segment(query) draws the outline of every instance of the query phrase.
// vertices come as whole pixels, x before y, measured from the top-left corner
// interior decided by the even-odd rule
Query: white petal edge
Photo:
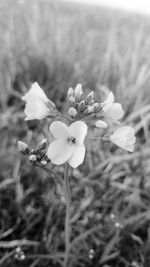
[[[128,145],[124,147],[124,149],[130,152],[133,152],[134,150],[134,145]]]
[[[49,128],[51,132],[56,139],[64,139],[70,136],[71,135],[70,132],[69,128],[67,125],[60,121],[54,121],[50,126],[50,128]]]
[[[114,132],[112,136],[115,137],[113,138],[120,137],[118,138],[125,136],[131,136],[135,134],[135,132],[134,128],[133,128],[129,126],[123,126],[121,127],[120,127]]]
[[[116,103],[112,104],[112,105],[109,110],[105,113],[105,115],[113,119],[114,120],[118,120],[122,118],[124,114],[124,112],[122,108],[121,104],[117,103]]]
[[[50,145],[48,149],[47,154],[52,163],[58,165],[64,164],[66,162],[70,159],[73,153],[73,145],[67,144],[68,143],[64,140],[54,140]]]
[[[29,100],[31,100],[31,98],[35,99],[39,98],[43,101],[46,102],[50,101],[49,100],[46,95],[37,82],[33,83],[30,89],[21,99],[27,102]]]
[[[114,95],[111,91],[108,96],[104,102],[101,104],[104,104],[104,106],[102,110],[105,112],[107,112],[110,108],[112,105],[114,101]]]
[[[68,160],[69,165],[73,168],[76,168],[83,163],[85,156],[85,147],[82,143],[82,145],[78,145],[74,146],[74,149],[72,157]]]

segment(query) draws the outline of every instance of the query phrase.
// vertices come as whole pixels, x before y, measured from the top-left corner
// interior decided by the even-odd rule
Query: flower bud
[[[29,158],[30,163],[31,162],[35,162],[37,160],[37,156],[35,155],[30,155]]]
[[[42,160],[44,161],[41,161],[41,165],[43,166],[46,166],[47,165],[47,161],[46,160]]]
[[[86,97],[87,102],[91,101],[94,97],[94,91],[91,91]]]
[[[81,112],[85,109],[86,104],[84,100],[80,101],[77,105],[78,105],[78,111]]]
[[[88,109],[88,113],[93,113],[94,111],[94,106],[92,105],[93,106],[88,106],[87,111]]]
[[[74,107],[75,109],[76,105],[76,101],[74,97],[72,95],[69,100],[70,104],[69,102],[70,106],[70,107]]]
[[[74,91],[73,88],[70,87],[68,90],[68,94],[67,92],[68,96],[68,98],[70,101],[70,97],[74,95]]]
[[[29,153],[29,149],[27,144],[21,141],[18,141],[18,146],[19,150],[22,154],[27,155]]]
[[[76,117],[77,113],[77,111],[74,107],[70,107],[68,111],[68,114],[72,117],[74,117],[72,118]]]
[[[96,108],[98,108],[100,104],[96,102],[96,103],[93,104],[94,108],[98,109]]]
[[[47,146],[47,139],[43,139],[37,146],[38,151],[39,150],[42,150],[46,148]]]
[[[82,88],[82,84],[78,84],[75,89],[75,92],[74,92],[77,99],[79,100],[81,97],[83,93]]]
[[[74,97],[72,95],[69,100],[71,105],[74,105],[76,102]]]
[[[107,128],[108,124],[107,126],[107,123],[101,120],[98,120],[98,122],[97,120],[95,124],[97,128],[105,128],[103,129]]]
[[[17,260],[23,261],[26,257],[24,253],[20,247],[17,247],[15,251],[15,255],[14,255]]]
[[[115,227],[119,229],[119,228],[122,229],[123,227],[123,225],[121,223],[117,222],[115,223]]]

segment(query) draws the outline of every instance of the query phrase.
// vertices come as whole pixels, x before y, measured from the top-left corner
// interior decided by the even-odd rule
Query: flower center
[[[70,136],[67,138],[67,142],[73,144],[77,143],[76,142],[76,138],[72,136]]]

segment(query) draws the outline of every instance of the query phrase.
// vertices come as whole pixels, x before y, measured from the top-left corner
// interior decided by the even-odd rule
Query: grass
[[[101,99],[108,88],[114,92],[116,98],[123,106],[125,113],[123,124],[129,124],[136,128],[137,141],[134,154],[130,154],[108,144],[100,144],[96,142],[88,144],[85,162],[81,167],[73,172],[70,179],[72,196],[71,225],[72,229],[71,242],[71,267],[99,267],[146,267],[150,266],[150,259],[149,255],[150,247],[149,225],[150,221],[150,169],[149,165],[150,147],[149,123],[150,119],[150,60],[149,56],[150,46],[150,38],[149,34],[150,18],[97,7],[92,7],[53,1],[27,0],[23,4],[18,0],[13,1],[3,0],[0,4],[0,42],[1,46],[0,55],[0,128],[1,143],[0,158],[0,266],[11,267],[35,267],[61,266],[64,255],[64,233],[65,205],[62,186],[54,180],[52,176],[37,167],[33,167],[26,158],[20,155],[17,148],[17,141],[22,140],[34,147],[43,139],[42,125],[34,121],[28,124],[24,121],[23,104],[20,98],[28,89],[32,81],[38,81],[51,99],[56,103],[60,110],[66,110],[65,98],[69,86],[75,86],[78,82],[82,83],[86,91],[94,90],[97,100]],[[63,167],[54,167],[54,171],[58,172],[60,179],[63,178]],[[15,252],[18,246],[22,251]]]

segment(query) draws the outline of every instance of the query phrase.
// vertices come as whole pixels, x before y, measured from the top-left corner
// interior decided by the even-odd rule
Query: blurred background
[[[116,100],[121,103],[125,111],[123,123],[133,126],[136,131],[137,141],[134,154],[130,154],[109,144],[88,144],[86,158],[84,164],[72,174],[71,180],[72,194],[72,240],[82,233],[88,234],[76,241],[72,249],[71,266],[96,267],[100,266],[107,267],[150,267],[149,251],[150,233],[149,225],[150,219],[150,135],[149,131],[150,115],[150,11],[148,1],[98,1],[17,0],[0,0],[0,137],[1,141],[0,158],[0,266],[10,267],[23,266],[35,267],[62,266],[59,255],[53,257],[58,252],[64,252],[64,228],[65,205],[62,188],[58,185],[42,170],[32,166],[25,157],[20,155],[17,146],[17,141],[21,140],[33,147],[44,138],[41,128],[43,124],[35,121],[28,123],[24,122],[24,104],[20,99],[23,94],[27,92],[32,82],[37,81],[46,93],[48,97],[54,101],[60,111],[66,108],[66,96],[69,86],[75,87],[77,83],[82,83],[85,93],[94,90],[97,100],[101,101],[101,95],[107,87],[114,92]],[[59,176],[63,178],[63,167],[54,169],[59,172]]]

